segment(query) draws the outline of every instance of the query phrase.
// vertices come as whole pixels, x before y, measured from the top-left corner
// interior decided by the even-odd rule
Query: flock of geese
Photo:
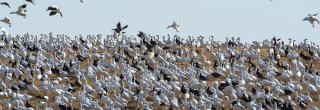
[[[0,109],[11,110],[53,110],[60,109],[65,110],[82,109],[109,110],[136,109],[150,110],[154,109],[177,110],[181,109],[196,110],[205,110],[209,109],[216,110],[281,110],[298,110],[302,109],[319,110],[320,104],[320,79],[319,75],[320,63],[320,46],[307,39],[298,43],[292,39],[285,40],[275,37],[260,42],[256,41],[249,43],[243,42],[238,38],[230,37],[223,42],[214,40],[214,36],[207,37],[201,36],[189,36],[185,38],[176,35],[170,36],[150,35],[141,31],[135,36],[128,36],[124,34],[129,25],[123,25],[119,22],[113,30],[115,35],[80,35],[71,37],[63,34],[48,34],[32,35],[28,34],[13,36],[4,28],[0,26],[0,32],[3,33],[0,37]],[[18,10],[10,13],[27,18],[27,4],[23,4],[18,7]],[[57,5],[52,5],[47,8],[50,16],[59,15],[64,16]],[[316,14],[310,14],[302,20],[309,21],[314,28],[319,21]],[[180,33],[180,27],[177,20],[167,27]],[[11,27],[12,23],[8,16],[0,21]],[[12,7],[6,2],[0,2],[0,6]],[[34,5],[34,0],[24,0]]]
[[[15,14],[22,17],[27,18],[27,4],[23,4],[19,6],[17,10],[10,13],[11,14]],[[56,15],[57,13],[62,17],[63,17],[62,14],[62,13],[59,7],[55,5],[50,5],[52,6],[48,6],[47,11],[49,11],[49,15],[52,16]],[[0,21],[2,22],[9,25],[10,28],[12,24],[11,22],[11,19],[9,17],[6,17]],[[0,0],[0,6],[7,6],[9,8],[11,8],[10,4],[7,2],[1,2]],[[25,2],[30,3],[34,5],[35,5],[34,0],[24,0]],[[79,1],[83,3],[83,0],[81,0]],[[0,7],[1,8],[3,7]]]
[[[193,110],[198,109],[204,110],[208,109],[217,110],[227,109],[244,110],[287,110],[304,109],[319,110],[320,104],[320,91],[319,62],[320,47],[307,39],[297,44],[295,40],[289,39],[288,41],[277,38],[267,39],[261,42],[257,41],[250,43],[243,42],[238,38],[227,38],[225,42],[217,41],[211,36],[206,39],[202,36],[190,36],[186,39],[176,36],[153,36],[140,31],[136,36],[127,36],[123,34],[128,25],[123,26],[119,22],[114,30],[115,35],[80,35],[72,37],[61,34],[55,35],[51,33],[47,34],[33,35],[26,34],[14,36],[8,35],[1,35],[0,40],[0,109],[13,110],[53,110],[60,109],[65,110],[82,109],[109,110],[136,109],[150,110],[155,109],[170,109],[174,110],[183,109]],[[176,28],[179,32],[177,21],[168,28]]]
[[[27,4],[21,4],[16,11],[9,13],[11,14],[15,14],[22,17],[27,18]],[[50,16],[55,16],[53,15],[59,14],[62,18],[63,16],[62,12],[59,7],[55,5],[51,5],[50,7],[49,5],[46,11],[48,11]],[[121,25],[119,22],[116,29],[113,29],[115,33],[115,34],[119,34],[116,36],[121,36],[123,33],[119,31],[123,31],[122,30],[127,28],[128,26],[121,27]],[[0,22],[1,22],[8,25],[11,29],[12,23],[12,22],[10,18],[6,16],[5,18],[1,19],[0,18]],[[172,28],[176,30],[176,32],[180,32],[179,25],[175,20],[172,25],[168,26],[168,28]],[[7,30],[4,28],[0,26],[0,33],[4,35],[8,35],[9,34]],[[1,2],[0,0],[0,5],[7,6],[9,8],[11,8],[10,4],[7,2]],[[25,1],[34,5],[35,5],[34,0],[25,0]],[[83,3],[83,0],[80,0],[81,3]]]

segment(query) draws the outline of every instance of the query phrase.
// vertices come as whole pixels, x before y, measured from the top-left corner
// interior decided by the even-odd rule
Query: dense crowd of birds
[[[318,69],[320,69],[320,47],[307,39],[299,43],[292,39],[284,40],[275,37],[261,42],[257,41],[250,43],[243,42],[238,38],[227,38],[225,42],[216,41],[213,36],[207,37],[200,36],[196,37],[192,36],[184,37],[176,36],[153,36],[141,31],[135,36],[124,35],[128,25],[122,25],[119,21],[113,30],[115,35],[81,35],[72,37],[62,34],[55,35],[51,33],[47,34],[33,35],[28,34],[13,36],[4,28],[0,27],[0,69],[0,109],[28,110],[39,109],[49,110],[56,109],[70,110],[75,109],[117,110],[128,109],[142,109],[146,110],[157,109],[186,109],[190,110],[197,109],[231,109],[242,110],[246,109],[255,110],[285,110],[304,109],[319,110],[320,104],[320,79]],[[21,4],[16,11],[9,13],[27,18],[27,4]],[[50,17],[59,14],[63,18],[62,12],[58,6],[52,5],[47,7]],[[317,17],[318,13],[309,15],[302,20],[309,21],[314,29],[316,23],[320,23]],[[174,28],[176,32],[180,32],[180,26],[176,20],[166,28]],[[11,28],[12,24],[10,17],[6,17],[0,20]],[[12,7],[6,2],[0,2],[0,6]],[[35,5],[34,0],[24,0],[29,3]]]
[[[215,41],[213,35],[206,40],[203,36],[196,37],[190,36],[186,39],[176,36],[154,36],[149,35],[141,31],[135,36],[129,36],[123,35],[119,36],[127,26],[122,26],[119,22],[114,30],[118,34],[105,36],[99,35],[76,36],[71,38],[61,34],[55,35],[51,33],[38,35],[18,35],[14,37],[10,35],[0,37],[0,87],[0,109],[30,110],[35,109],[43,109],[47,110],[54,109],[94,109],[98,110],[129,109],[142,109],[146,110],[155,109],[225,109],[278,110],[309,109],[318,110],[320,101],[320,79],[318,71],[320,46],[306,40],[298,44],[293,40],[286,41],[276,37],[259,42],[246,43],[237,38],[227,38],[225,42]],[[174,23],[171,27],[179,26]]]

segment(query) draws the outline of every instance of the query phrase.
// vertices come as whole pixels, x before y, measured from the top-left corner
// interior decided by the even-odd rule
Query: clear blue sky
[[[79,0],[35,0],[36,6],[28,4],[27,20],[19,16],[7,14],[11,11],[15,11],[18,6],[25,2],[15,0],[5,0],[12,4],[11,9],[0,5],[0,18],[8,16],[12,19],[13,25],[10,30],[6,25],[0,22],[0,26],[6,28],[12,33],[25,33],[27,32],[36,34],[52,32],[57,33],[65,33],[71,35],[100,33],[107,34],[112,34],[111,28],[114,28],[116,23],[119,21],[130,25],[126,33],[136,35],[140,30],[152,34],[161,34],[159,35],[175,34],[183,36],[190,35],[213,35],[219,40],[225,40],[225,37],[232,36],[239,36],[243,40],[248,42],[254,40],[262,41],[266,38],[270,38],[275,35],[286,39],[290,37],[302,41],[305,37],[320,44],[320,27],[318,24],[314,30],[309,22],[302,22],[302,19],[310,13],[320,12],[320,0],[273,0],[272,2],[268,0],[85,0],[85,4],[81,4]],[[65,17],[61,18],[59,16],[49,17],[46,9],[50,4],[55,4],[60,7]],[[177,20],[180,24],[181,28],[181,32],[177,33],[173,30],[165,29],[173,20]]]

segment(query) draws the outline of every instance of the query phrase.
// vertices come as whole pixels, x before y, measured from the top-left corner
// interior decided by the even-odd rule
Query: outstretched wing
[[[54,6],[50,6],[46,9],[49,10],[56,10],[58,9]]]
[[[117,29],[121,29],[121,23],[119,21],[116,26]]]
[[[1,5],[5,5],[9,7],[10,9],[10,5],[6,2],[2,2]]]
[[[123,27],[122,30],[126,29],[127,27],[128,29],[128,25],[127,25]]]
[[[57,12],[57,11],[52,11],[48,14],[51,16],[52,16],[58,13]]]

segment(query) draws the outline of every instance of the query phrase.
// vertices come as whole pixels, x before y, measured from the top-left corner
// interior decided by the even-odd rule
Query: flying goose
[[[11,21],[9,17],[5,17],[4,19],[0,20],[2,22],[9,25],[10,28],[12,24],[11,25]]]
[[[24,16],[22,17],[26,18],[26,14],[27,10],[26,9],[27,5],[26,4],[22,4],[24,5],[19,6],[17,11],[9,13],[12,14],[16,14],[20,16]]]
[[[126,25],[123,27],[121,27],[121,23],[119,21],[118,24],[117,24],[115,29],[111,29],[114,31],[114,35],[116,36],[120,36],[126,32],[124,32],[122,31],[128,27],[128,25]]]
[[[6,2],[0,2],[1,5],[5,5],[9,7],[10,9],[10,5]]]
[[[315,25],[314,23],[317,22],[319,24],[320,23],[318,19],[318,18],[315,17],[319,14],[317,13],[315,14],[311,15],[313,14],[307,14],[309,15],[302,20],[305,21],[309,21],[312,25],[314,29]]]
[[[59,8],[59,7],[56,6],[56,5],[52,5],[48,7],[47,10],[48,11],[50,11],[49,15],[52,16],[57,14],[58,12],[62,18],[63,17],[62,13]]]
[[[177,31],[175,32],[179,32],[180,30],[180,28],[178,27],[180,27],[178,23],[175,21],[172,22],[174,23],[166,28],[173,28]]]

